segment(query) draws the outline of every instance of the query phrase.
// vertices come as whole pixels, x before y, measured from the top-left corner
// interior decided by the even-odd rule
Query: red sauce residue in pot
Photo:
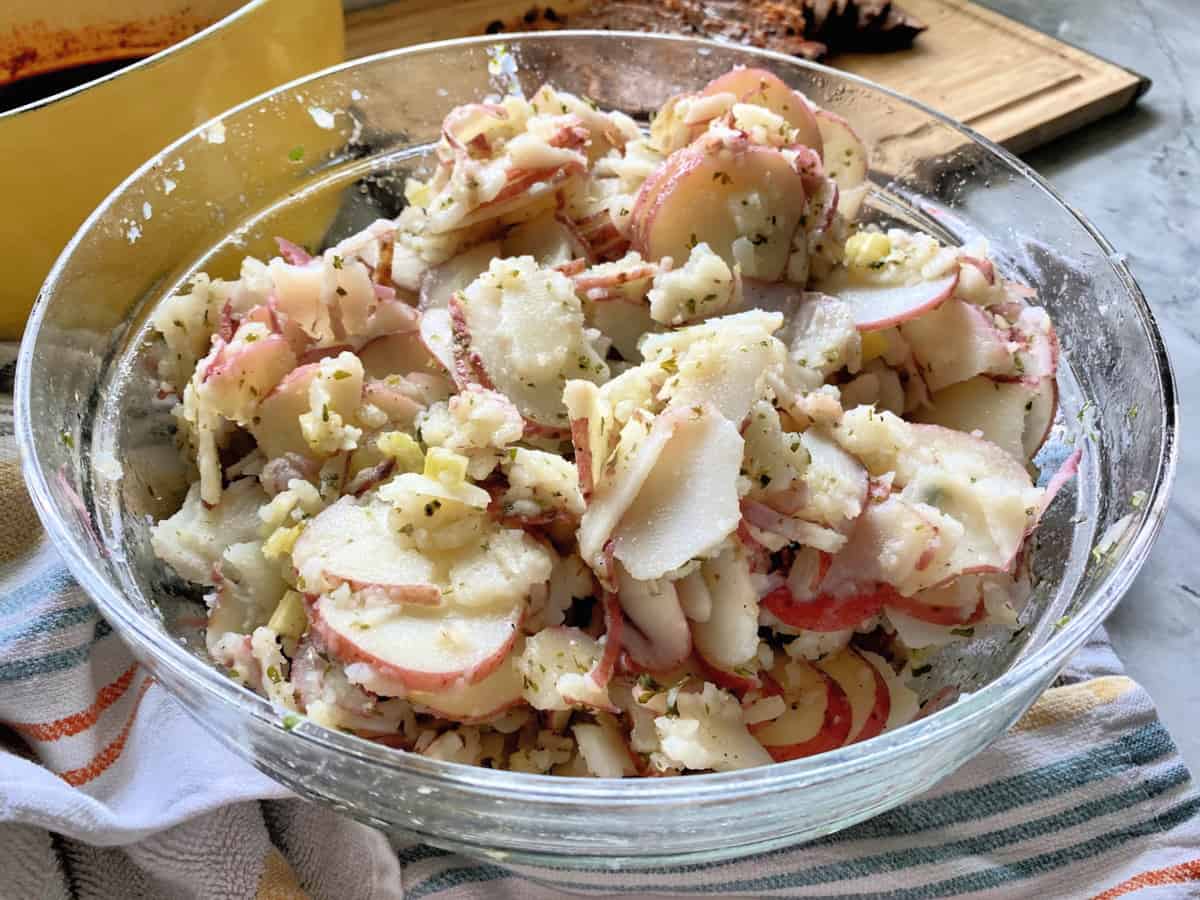
[[[40,21],[0,27],[0,112],[27,104],[99,78],[181,41],[212,23],[185,13],[135,21],[117,21],[74,29],[63,29]]]

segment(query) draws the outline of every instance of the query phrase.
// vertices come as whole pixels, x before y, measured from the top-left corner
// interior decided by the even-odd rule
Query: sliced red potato
[[[691,629],[696,654],[707,669],[716,670],[720,681],[736,690],[745,690],[758,684],[755,674],[757,667],[759,601],[747,560],[740,548],[735,546],[725,550],[719,557],[703,562],[701,570],[711,601],[710,614],[705,622],[692,622]]]
[[[603,576],[607,574],[604,550],[625,512],[634,501],[673,433],[673,419],[651,421],[648,415],[636,414],[622,429],[619,442],[609,456],[602,458],[593,451],[589,465],[596,480],[595,488],[581,522],[578,533],[579,553],[592,569]],[[597,435],[604,427],[603,421],[597,422],[594,416],[587,421],[590,447],[605,446]]]
[[[1012,330],[1012,338],[1019,345],[1014,357],[1010,379],[1035,380],[1055,377],[1060,349],[1056,333],[1048,314],[1041,307],[1025,307],[1020,313]]]
[[[910,424],[889,413],[860,408],[847,412],[837,429],[838,442],[865,461],[872,472],[895,472],[895,484],[902,489],[899,495],[908,503],[921,505],[922,514],[938,521],[940,548],[935,559],[908,587],[932,585],[971,572],[1010,571],[1026,535],[1035,520],[1044,493],[1032,485],[1025,466],[995,445],[969,434],[934,425]],[[900,588],[902,593],[911,594],[911,589]]]
[[[325,267],[321,261],[315,260],[303,265],[290,265],[279,259],[274,259],[267,265],[274,290],[274,310],[285,315],[289,320],[299,326],[309,337],[319,341],[332,338],[328,309],[323,301],[325,274]]]
[[[578,723],[571,727],[581,756],[590,774],[596,777],[617,778],[638,775],[635,758],[626,743],[624,735],[615,722],[610,721],[599,724]]]
[[[783,314],[786,332],[791,333],[791,322],[799,306],[805,298],[803,287],[789,282],[772,282],[754,278],[743,277],[741,283],[743,307],[759,309],[770,312],[777,312]]]
[[[678,666],[692,654],[692,637],[673,583],[668,581],[637,581],[618,565],[617,570],[618,595],[624,619],[622,641],[624,648],[634,663],[642,669],[651,672],[663,672]]]
[[[595,302],[588,305],[588,317],[590,324],[611,341],[613,346],[625,361],[638,364],[642,358],[638,345],[643,335],[657,331],[661,327],[652,319],[648,305],[637,305],[621,302]]]
[[[923,622],[950,627],[959,627],[972,625],[983,620],[987,614],[982,588],[977,576],[965,575],[948,584],[924,590],[909,598],[891,591],[886,598],[884,607],[890,618],[897,612]]]
[[[1007,335],[997,327],[987,312],[965,301],[954,299],[944,303],[937,309],[903,324],[901,332],[921,368],[923,377],[930,390],[935,392],[984,373],[1003,373],[1012,369],[1013,355]]]
[[[490,674],[477,683],[459,683],[447,689],[433,692],[416,690],[409,691],[407,695],[409,702],[441,718],[469,724],[488,721],[522,702],[522,680],[515,663],[516,655],[511,654]]]
[[[953,296],[958,278],[957,271],[936,279],[905,285],[850,285],[841,287],[831,286],[828,291],[852,307],[856,327],[863,332],[882,330],[915,319],[935,309]],[[960,337],[955,334],[954,345],[958,344]]]
[[[846,120],[827,110],[817,110],[815,117],[824,149],[822,154],[825,174],[835,180],[841,190],[849,191],[865,183],[868,169],[868,154],[865,145]]]
[[[406,375],[413,372],[439,374],[445,374],[446,370],[426,346],[419,329],[388,334],[370,341],[357,352],[367,377],[381,379],[393,374]]]
[[[494,198],[467,211],[458,219],[448,218],[444,224],[433,224],[432,229],[436,234],[461,229],[507,217],[513,216],[531,206],[535,207],[545,198],[551,198],[555,189],[583,170],[582,156],[577,158],[555,166],[528,168],[510,165],[505,174],[506,182]]]
[[[529,257],[493,262],[491,269],[451,300],[450,311],[458,378],[495,388],[510,398],[534,432],[565,438],[569,424],[562,396],[567,380],[606,381],[610,372],[585,335],[582,307],[570,280],[559,272],[541,268]]]
[[[631,221],[633,246],[648,260],[658,261],[667,256],[680,262],[688,258],[691,247],[703,241],[730,265],[739,264],[744,275],[772,281],[782,278],[795,231],[806,206],[802,178],[779,150],[749,143],[744,137],[709,135],[674,153],[660,166],[661,177],[650,191],[649,179],[635,202]]]
[[[419,326],[420,338],[429,355],[438,362],[445,371],[451,373],[455,373],[454,340],[450,314],[447,309],[430,309],[422,314]]]
[[[669,401],[672,406],[713,405],[722,416],[740,427],[754,403],[762,397],[764,380],[771,375],[781,373],[786,359],[786,346],[772,335],[783,321],[779,314],[750,310],[741,313],[719,317],[672,332],[644,337],[640,346],[646,361],[678,370],[667,379],[657,397]]]
[[[918,696],[892,668],[886,660],[877,654],[861,649],[857,651],[876,671],[882,678],[889,696],[888,715],[882,730],[890,731],[915,720],[920,715],[920,701]]]
[[[1036,430],[1039,423],[1031,423],[1034,427],[1027,430],[1027,422],[1034,410],[1034,399],[1039,390],[1021,382],[1003,382],[983,376],[977,376],[937,391],[930,398],[930,406],[915,413],[913,417],[918,422],[938,425],[969,433],[978,431],[985,438],[1022,462],[1026,461],[1026,432]],[[1044,433],[1044,429],[1038,433],[1035,449]],[[1044,400],[1039,406],[1038,413],[1043,414]],[[1028,440],[1033,443],[1032,434]]]
[[[1052,378],[1041,378],[1034,388],[1034,394],[1026,409],[1025,426],[1022,437],[1022,445],[1026,460],[1031,460],[1035,457],[1048,438],[1053,426],[1058,406],[1058,389],[1056,379]]]
[[[819,661],[814,665],[837,682],[847,697],[851,712],[851,725],[845,741],[846,745],[869,739],[881,733],[887,724],[891,709],[891,699],[887,684],[879,671],[860,654],[852,648],[846,648]]]
[[[897,636],[910,649],[922,649],[930,647],[941,647],[971,637],[974,631],[973,624],[946,624],[911,615],[894,606],[884,610],[888,621],[895,630]]]
[[[776,685],[774,690],[784,697],[787,707],[781,715],[769,721],[750,726],[751,733],[760,741],[777,763],[802,758],[835,749],[847,743],[853,722],[851,705],[844,690],[832,677],[809,663],[798,660],[786,663],[788,685],[786,691]]]
[[[447,309],[452,296],[466,287],[488,268],[492,259],[505,255],[499,241],[489,241],[470,248],[438,266],[429,269],[422,277],[419,298],[419,308],[423,312],[433,309]]]
[[[820,590],[835,597],[862,596],[875,592],[877,583],[890,585],[908,595],[945,577],[945,570],[940,564],[954,544],[944,538],[935,518],[936,511],[920,508],[899,496],[893,495],[879,502],[869,503],[854,524],[845,548],[833,558]]]
[[[500,252],[494,255],[503,257],[531,256],[542,266],[553,267],[565,264],[577,259],[589,259],[590,249],[573,222],[553,210],[515,227],[504,236]]]
[[[624,256],[629,247],[629,241],[616,226],[608,209],[604,209],[573,223],[579,236],[587,248],[587,252],[582,255],[595,261],[615,260]]]
[[[308,523],[293,547],[293,560],[301,579],[301,590],[312,593],[329,590],[344,584],[354,591],[397,604],[438,605],[441,600],[434,563],[391,527],[388,520],[390,507],[384,504],[359,504],[353,498],[345,497],[324,510]]]
[[[339,592],[318,597],[312,606],[312,626],[329,652],[346,663],[361,662],[370,665],[381,676],[418,691],[442,691],[457,684],[475,684],[483,681],[506,661],[519,634],[524,603],[505,608],[464,612],[448,607],[425,607],[401,603],[364,603],[358,594]]]
[[[586,502],[590,499],[601,475],[602,466],[608,455],[608,440],[607,429],[604,424],[608,417],[597,386],[591,382],[572,379],[564,388],[564,400],[570,420],[570,432],[575,454],[575,462],[579,477],[581,492]]]
[[[709,405],[669,410],[656,419],[655,428],[670,429],[670,434],[632,502],[627,507],[612,535],[613,553],[634,578],[645,581],[660,578],[694,558],[706,556],[736,529],[740,517],[736,483],[745,445],[735,426]]]
[[[816,292],[804,292],[794,314],[788,317],[784,331],[780,336],[788,346],[790,357],[798,366],[814,369],[827,375],[849,364],[853,370],[861,356],[861,341],[857,332],[856,311],[852,304],[836,297]]]
[[[305,439],[300,423],[300,416],[310,412],[312,406],[311,393],[314,382],[321,373],[321,363],[315,362],[295,368],[283,377],[264,397],[249,427],[264,455],[270,460],[291,453],[307,458],[321,457]],[[339,370],[347,373],[345,378],[324,379],[324,388],[329,395],[322,405],[331,413],[335,413],[347,421],[353,420],[359,407],[363,390],[362,368],[355,363]]]
[[[702,623],[708,622],[712,615],[713,597],[701,570],[697,569],[681,579],[677,580],[675,584],[681,607],[689,621]]]
[[[374,406],[383,412],[392,424],[407,429],[411,427],[416,417],[425,407],[411,396],[411,392],[404,389],[404,385],[385,380],[379,381],[373,380],[365,383],[362,392],[363,401]]]
[[[797,599],[785,584],[762,597],[762,606],[787,626],[804,630],[826,633],[856,628],[880,612],[889,594],[881,591],[873,584],[860,592],[841,595],[824,593],[808,599]]]
[[[457,151],[464,152],[474,151],[485,155],[489,152],[491,144],[488,138],[488,133],[499,130],[498,126],[509,118],[507,110],[501,105],[492,103],[472,103],[456,107],[444,118],[442,126],[442,137],[450,147]]]
[[[224,417],[243,425],[250,423],[263,397],[296,363],[296,356],[288,342],[282,335],[271,333],[262,324],[252,323],[240,326],[228,344],[219,339],[208,356],[198,364],[197,394]]]
[[[710,684],[705,684],[699,692],[679,691],[676,701],[678,716],[659,716],[653,721],[663,756],[682,769],[728,771],[771,763],[771,757],[749,731],[746,725],[742,708],[736,697]]]
[[[800,439],[809,456],[809,464],[802,477],[806,488],[802,504],[795,513],[795,517],[821,523],[836,530],[841,530],[860,515],[866,502],[869,489],[868,472],[860,461],[840,446],[825,428],[814,426],[803,432]]]
[[[777,76],[766,70],[755,68],[736,68],[710,82],[701,92],[704,97],[725,93],[732,94],[741,102],[761,106],[783,118],[790,126],[798,131],[795,142],[811,148],[821,154],[823,145],[823,133],[819,120],[805,97],[791,88]]]
[[[795,543],[829,553],[836,553],[846,544],[846,536],[816,523],[784,515],[758,501],[742,500],[741,509],[746,522],[756,528],[784,538],[790,543]]]
[[[558,626],[544,629],[529,638],[516,663],[523,687],[523,697],[537,710],[563,710],[580,705],[609,711],[614,708],[606,690],[607,678],[597,671],[604,656],[604,648],[594,638],[575,627]]]

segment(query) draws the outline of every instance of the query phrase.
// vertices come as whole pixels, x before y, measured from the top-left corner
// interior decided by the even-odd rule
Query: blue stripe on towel
[[[96,622],[92,637],[86,644],[31,659],[21,659],[0,663],[0,684],[56,672],[71,668],[82,663],[88,659],[93,648],[98,642],[112,632],[112,628],[103,618]]]

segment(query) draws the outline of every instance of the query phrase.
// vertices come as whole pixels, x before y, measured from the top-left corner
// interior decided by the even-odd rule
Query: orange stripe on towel
[[[129,687],[138,669],[138,664],[134,663],[115,681],[105,686],[98,692],[95,702],[85,710],[48,723],[9,723],[9,727],[21,735],[35,740],[47,742],[75,735],[89,728],[97,722],[100,714],[123,696]]]
[[[121,755],[132,727],[142,699],[154,680],[148,676],[141,684],[126,723],[116,738],[85,766],[60,773],[60,777],[72,786],[78,787],[96,778],[109,768]]]
[[[1141,873],[1110,889],[1094,896],[1091,900],[1110,900],[1133,892],[1142,888],[1196,881],[1200,881],[1200,858],[1183,863]]]

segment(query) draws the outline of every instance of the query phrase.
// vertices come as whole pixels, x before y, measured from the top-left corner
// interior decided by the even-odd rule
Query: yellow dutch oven
[[[122,0],[5,0],[0,5],[0,339],[18,338],[43,279],[63,246],[98,202],[130,172],[174,138],[224,110],[281,83],[341,61],[344,53],[342,6],[337,0]]]

